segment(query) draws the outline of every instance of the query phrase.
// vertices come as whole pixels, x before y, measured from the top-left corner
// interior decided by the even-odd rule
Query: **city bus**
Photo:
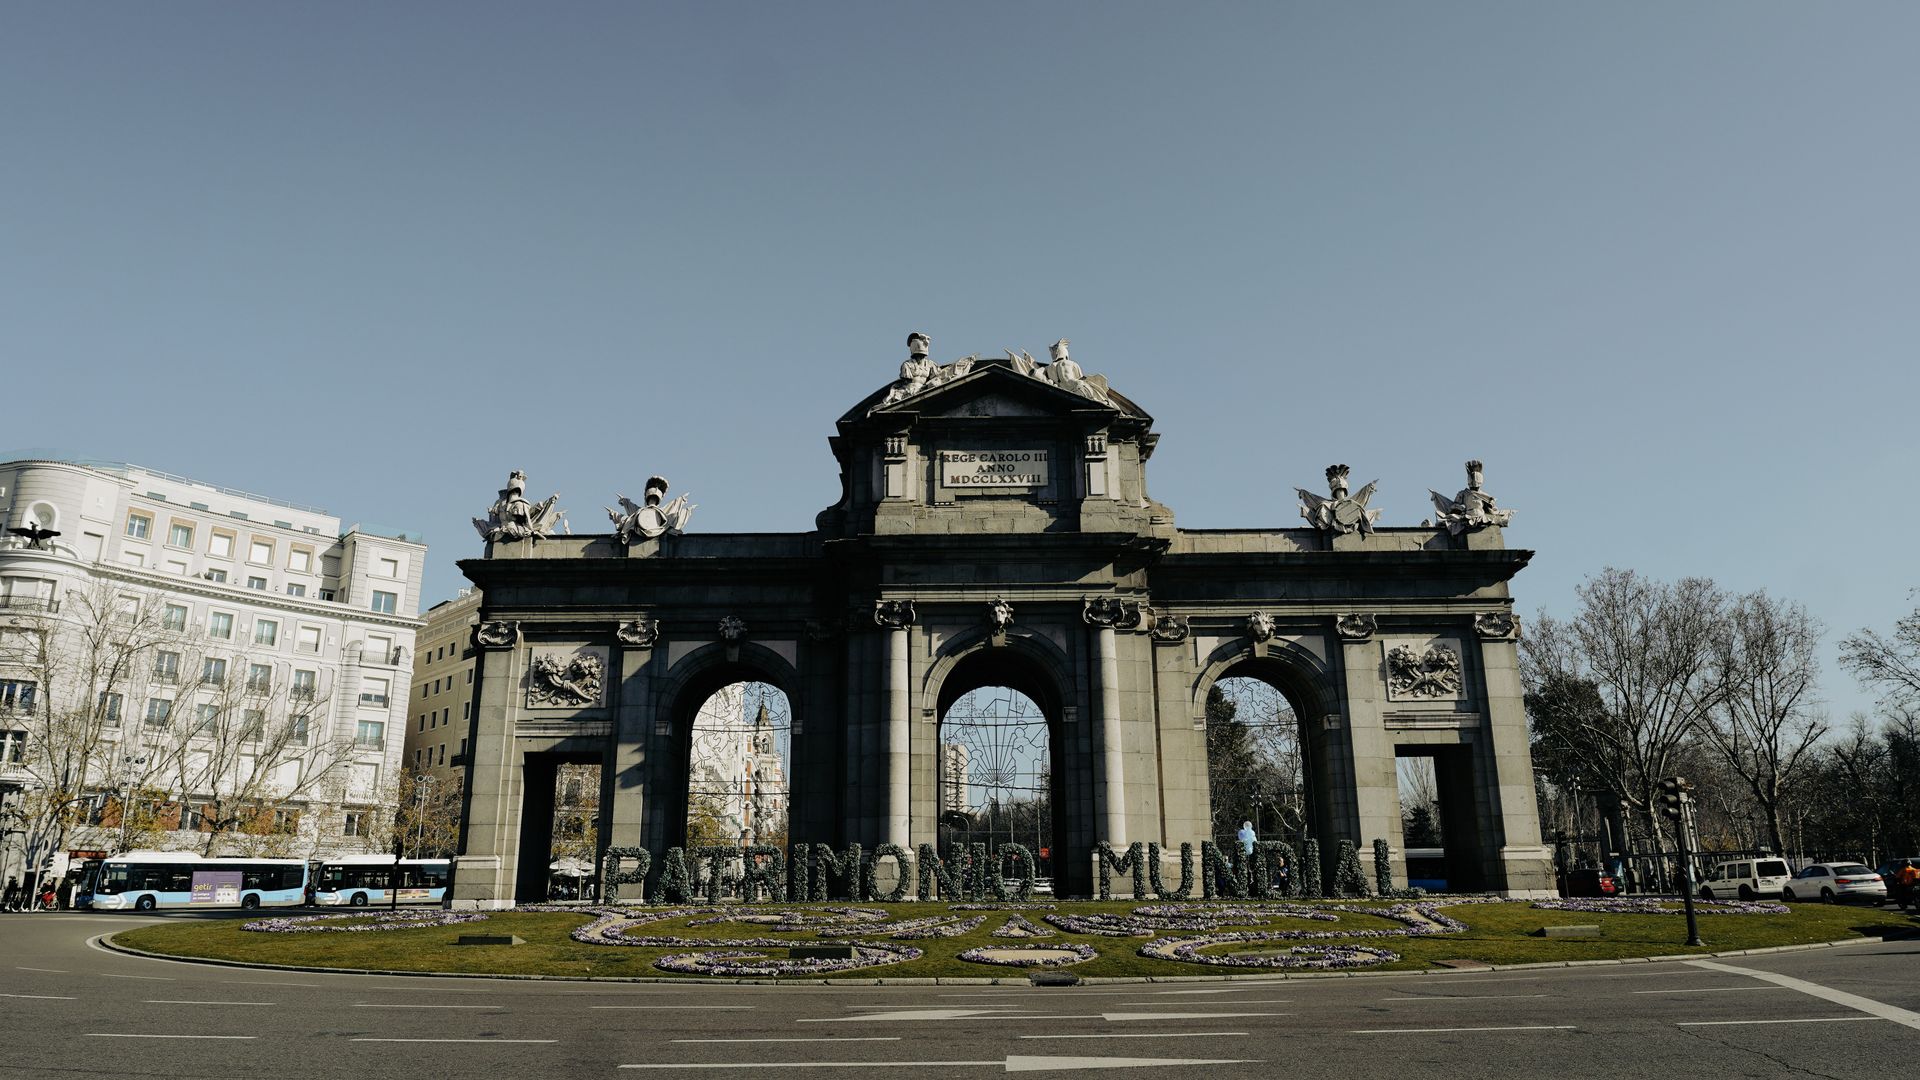
[[[92,909],[152,911],[158,908],[187,909],[289,907],[304,904],[308,870],[305,862],[297,859],[244,858],[208,858],[193,853],[137,851],[105,858],[94,877],[91,902]]]
[[[395,881],[396,862],[389,856],[363,855],[340,857],[319,862],[315,871],[313,902],[320,905],[361,906],[390,903],[397,899],[387,891],[396,888],[398,903],[439,903],[443,899],[450,874],[448,859],[401,859],[397,865],[399,880]]]

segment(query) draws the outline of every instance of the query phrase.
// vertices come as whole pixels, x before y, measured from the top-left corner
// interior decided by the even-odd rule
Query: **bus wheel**
[[[156,899],[151,895],[144,895],[137,900],[135,906],[136,910],[143,911],[153,911],[156,907]]]
[[[248,894],[242,898],[241,906],[243,910],[254,910],[259,908],[260,904],[260,897],[256,894]]]
[[[368,895],[364,892],[358,892],[353,895],[351,902],[352,906],[367,906],[368,902]]]

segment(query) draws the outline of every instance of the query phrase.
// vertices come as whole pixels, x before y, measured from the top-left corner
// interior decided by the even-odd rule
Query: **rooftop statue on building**
[[[511,542],[523,539],[533,541],[550,536],[552,531],[560,522],[565,512],[556,508],[558,494],[536,503],[525,498],[526,478],[524,472],[515,469],[510,475],[508,485],[499,491],[497,501],[489,508],[488,517],[472,519],[477,532],[487,542]]]
[[[1482,463],[1476,459],[1465,463],[1468,480],[1468,486],[1451,499],[1436,491],[1429,491],[1437,512],[1437,523],[1443,525],[1454,535],[1489,525],[1503,527],[1509,524],[1516,511],[1498,508],[1495,498],[1483,489],[1484,476]]]
[[[670,484],[664,477],[654,476],[647,481],[643,497],[644,505],[637,505],[624,495],[617,495],[621,510],[606,508],[620,542],[628,544],[669,534],[677,535],[683,532],[696,506],[688,503],[688,494],[684,493],[663,505],[662,500]]]

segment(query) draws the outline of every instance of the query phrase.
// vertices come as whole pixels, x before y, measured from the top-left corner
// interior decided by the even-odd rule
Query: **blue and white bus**
[[[193,853],[136,851],[107,858],[101,863],[94,880],[91,907],[96,910],[134,910],[287,907],[304,904],[308,865],[299,859],[232,858],[206,858]]]
[[[441,903],[451,874],[448,859],[402,859],[397,863],[391,856],[363,855],[341,857],[320,862],[314,874],[314,904],[331,906],[362,906],[392,903]],[[397,898],[389,893],[388,889],[398,889]]]

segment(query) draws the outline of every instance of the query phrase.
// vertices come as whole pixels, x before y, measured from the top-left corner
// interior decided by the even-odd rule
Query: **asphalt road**
[[[540,982],[331,975],[207,966],[126,956],[103,950],[89,939],[153,919],[69,912],[0,916],[0,1077],[290,1077],[294,1078],[555,1077],[739,1076],[743,1078],[935,1075],[956,1080],[1025,1071],[1091,1075],[1139,1067],[1141,1076],[1333,1078],[1667,1077],[1907,1077],[1920,1059],[1920,940],[1698,962],[1340,979],[1038,987],[784,987]]]

